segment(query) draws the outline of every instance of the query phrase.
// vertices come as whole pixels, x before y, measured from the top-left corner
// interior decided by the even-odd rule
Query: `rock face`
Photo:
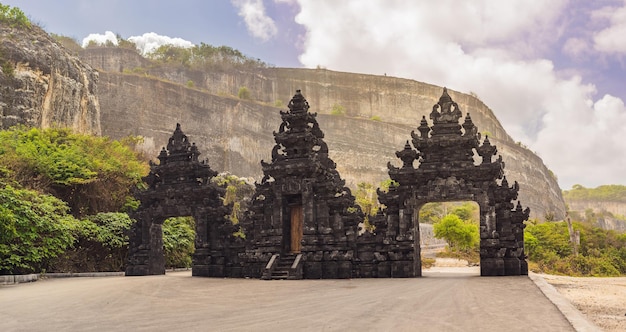
[[[69,127],[78,132],[100,135],[100,108],[97,95],[98,72],[94,70],[55,42],[45,31],[35,26],[29,28],[13,27],[3,23],[0,27],[0,61],[2,70],[0,74],[0,128],[5,129],[18,124],[45,128],[54,127]]]
[[[626,217],[626,203],[618,200],[605,200],[605,201],[590,199],[568,199],[567,204],[570,211],[576,212],[582,216],[585,216],[587,210],[591,210],[595,212],[609,212],[615,216],[621,216],[622,220],[624,215]],[[612,218],[608,216],[604,216],[597,219],[597,225],[603,229],[621,231],[626,231],[626,222],[617,218]]]
[[[115,139],[132,134],[145,137],[143,148],[148,156],[156,155],[161,149],[160,144],[169,138],[171,123],[182,123],[191,139],[197,142],[216,170],[260,179],[262,174],[260,160],[269,160],[276,122],[280,121],[279,111],[294,91],[300,89],[319,114],[317,120],[325,130],[326,142],[333,147],[329,153],[348,185],[353,186],[359,182],[377,183],[388,178],[385,165],[389,161],[396,163],[393,149],[388,148],[403,145],[408,134],[417,127],[422,116],[437,102],[441,87],[410,80],[384,76],[365,75],[310,69],[269,68],[244,71],[220,71],[202,72],[151,66],[149,62],[134,51],[120,48],[99,48],[84,50],[77,58],[53,41],[44,31],[37,27],[25,29],[1,25],[0,30],[0,127],[5,128],[18,124],[47,128],[57,126],[70,127],[78,132],[107,135]],[[541,217],[552,212],[557,219],[564,217],[565,207],[557,182],[538,156],[513,141],[506,133],[490,109],[474,97],[449,90],[451,96],[471,117],[481,133],[487,133],[506,163],[505,171],[510,182],[520,182],[519,199],[532,210],[532,217]],[[242,100],[235,97],[241,87],[246,87],[251,93],[250,100]],[[345,109],[345,116],[332,116],[330,111],[336,104]],[[195,88],[184,87],[190,80]],[[381,121],[370,120],[373,116]]]
[[[267,68],[248,71],[204,72],[151,68],[139,54],[124,49],[116,53],[114,49],[86,49],[79,56],[100,70],[99,95],[102,112],[102,134],[115,138],[131,135],[142,135],[145,139],[143,148],[148,156],[157,154],[161,148],[158,142],[167,141],[171,124],[179,122],[185,127],[188,135],[204,149],[204,154],[216,170],[261,179],[260,159],[269,160],[276,122],[280,121],[279,110],[286,109],[285,102],[295,90],[301,89],[318,113],[317,121],[324,128],[326,141],[332,148],[328,154],[337,164],[337,169],[351,187],[362,181],[377,184],[388,177],[386,162],[397,163],[392,147],[403,146],[410,132],[418,127],[420,120],[437,101],[441,92],[441,87],[410,80],[391,77],[345,73],[314,69]],[[547,214],[553,214],[558,219],[564,218],[565,206],[560,189],[554,177],[537,155],[512,140],[489,108],[476,97],[448,90],[451,96],[464,112],[469,112],[480,133],[487,135],[503,157],[508,182],[519,181],[519,200],[531,209],[531,217],[543,218]],[[241,87],[246,87],[251,93],[250,100],[242,100],[235,97]],[[346,110],[343,116],[331,115],[331,111],[338,104]],[[145,75],[123,74],[132,71],[149,73]],[[196,88],[184,87],[191,80]]]

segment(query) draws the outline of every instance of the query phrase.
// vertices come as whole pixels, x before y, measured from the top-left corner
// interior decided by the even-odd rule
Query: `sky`
[[[0,0],[2,4],[19,7],[33,21],[49,32],[71,37],[84,44],[91,40],[103,42],[116,35],[135,42],[144,52],[167,43],[188,47],[202,42],[216,46],[226,45],[277,67],[313,68],[322,67],[330,70],[400,77],[447,87],[453,90],[475,94],[492,109],[509,134],[541,157],[548,168],[555,173],[562,189],[568,190],[575,184],[591,187],[607,184],[626,184],[626,0],[478,0],[468,1],[446,0],[180,0],[110,0],[106,1],[68,0]]]

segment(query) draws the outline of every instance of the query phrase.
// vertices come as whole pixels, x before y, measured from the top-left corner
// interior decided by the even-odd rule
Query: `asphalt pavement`
[[[251,279],[231,279],[192,277],[190,271],[168,273],[162,276],[43,279],[32,283],[0,286],[0,331],[269,331],[574,331],[573,327],[560,310],[546,297],[535,283],[527,276],[498,277],[480,277],[477,269],[440,268],[425,271],[422,278],[392,279],[305,280],[266,281]]]

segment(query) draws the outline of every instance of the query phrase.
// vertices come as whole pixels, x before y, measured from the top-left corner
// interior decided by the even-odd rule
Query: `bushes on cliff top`
[[[163,45],[150,53],[146,54],[146,57],[159,63],[180,66],[198,70],[209,69],[250,68],[264,68],[268,65],[258,59],[251,58],[244,55],[239,51],[227,46],[214,46],[200,42],[200,45],[195,45],[191,47],[183,47],[172,45]]]
[[[4,177],[19,184],[24,187],[53,195],[68,203],[72,214],[77,217],[104,212],[119,211],[137,204],[131,197],[131,189],[142,184],[141,177],[147,173],[148,167],[130,147],[131,141],[117,141],[104,137],[98,137],[73,133],[68,129],[44,129],[17,127],[0,132],[0,167],[5,169]]]
[[[567,200],[586,200],[609,201],[615,201],[626,202],[626,186],[622,185],[602,185],[595,188],[586,188],[578,184],[573,186],[571,190],[563,191],[563,197]]]
[[[0,22],[9,23],[13,27],[18,26],[27,27],[31,27],[31,22],[26,16],[23,11],[22,11],[17,7],[12,7],[8,5],[4,5],[0,2]]]

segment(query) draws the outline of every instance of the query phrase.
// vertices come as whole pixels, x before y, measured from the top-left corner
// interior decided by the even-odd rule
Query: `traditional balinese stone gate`
[[[524,226],[523,221],[528,219],[530,209],[523,210],[519,200],[516,206],[511,202],[516,199],[519,188],[517,182],[511,188],[503,175],[504,163],[501,157],[495,158],[497,151],[486,136],[480,144],[481,137],[468,112],[461,126],[459,120],[462,116],[459,106],[453,101],[444,87],[443,94],[430,114],[434,126],[429,126],[424,116],[416,133],[412,131],[412,147],[408,140],[403,149],[395,154],[402,162],[402,167],[398,168],[388,164],[390,178],[397,183],[387,193],[379,192],[379,201],[386,206],[383,218],[376,219],[376,227],[384,227],[387,236],[402,255],[411,255],[407,259],[412,261],[413,268],[408,274],[421,275],[418,217],[418,211],[426,202],[473,201],[480,206],[480,260],[481,276],[526,275],[528,270],[524,254],[523,232]],[[475,164],[474,151],[479,158],[479,163]]]
[[[309,104],[298,90],[289,103],[289,111],[281,113],[282,122],[278,132],[274,132],[276,144],[272,150],[272,159],[270,163],[261,161],[264,177],[256,187],[256,193],[243,226],[246,236],[246,251],[242,256],[245,275],[269,279],[274,278],[350,278],[353,272],[358,223],[363,220],[363,215],[354,198],[337,171],[336,164],[328,157],[328,150],[314,113],[309,112]]]
[[[210,276],[221,277],[232,272],[226,271],[228,262],[227,258],[232,256],[225,241],[231,241],[234,228],[230,221],[225,217],[230,213],[232,206],[224,206],[221,199],[226,191],[209,180],[217,174],[205,161],[198,161],[199,152],[195,144],[191,144],[178,123],[176,128],[167,145],[167,151],[164,147],[158,157],[160,164],[150,163],[150,174],[143,179],[149,186],[147,190],[141,191],[136,194],[141,204],[138,210],[130,215],[136,221],[131,230],[129,249],[129,258],[126,270],[126,276],[165,274],[162,224],[168,217],[191,216],[195,219],[196,228],[195,251],[193,257],[192,274],[196,276]]]
[[[359,225],[365,218],[328,155],[328,148],[314,113],[309,112],[309,104],[298,90],[289,103],[289,112],[280,112],[282,120],[278,132],[274,132],[275,143],[270,164],[261,161],[264,177],[256,186],[256,193],[240,225],[246,236],[246,241],[232,237],[235,227],[224,217],[230,213],[230,207],[222,204],[224,189],[211,183],[210,178],[216,175],[206,163],[198,161],[198,149],[190,143],[178,124],[174,134],[159,156],[160,165],[151,164],[151,172],[145,179],[150,188],[137,194],[142,206],[132,216],[138,221],[132,228],[127,275],[164,274],[161,225],[167,217],[192,215],[196,221],[196,251],[193,258],[193,275],[219,277],[250,277],[299,279],[304,278],[417,277],[421,275],[418,210],[426,203],[448,201],[474,201],[480,206],[480,240],[481,276],[527,275],[523,238],[524,221],[529,217],[529,209],[512,202],[517,198],[518,184],[510,186],[503,174],[504,163],[487,137],[482,140],[468,113],[460,125],[461,111],[445,90],[431,112],[432,128],[424,117],[417,129],[418,133],[412,132],[412,146],[407,140],[404,149],[395,153],[403,164],[399,168],[388,164],[390,178],[396,182],[387,192],[378,192],[380,202],[386,206],[369,219],[375,227],[375,233],[366,232],[359,236]]]

